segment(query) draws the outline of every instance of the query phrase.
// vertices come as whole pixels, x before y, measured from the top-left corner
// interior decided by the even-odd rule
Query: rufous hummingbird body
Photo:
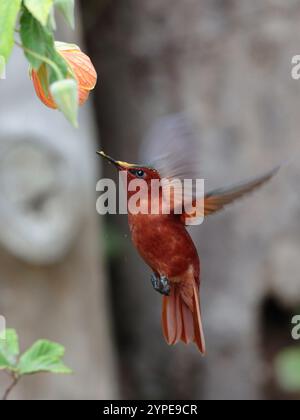
[[[206,350],[201,315],[199,294],[200,280],[200,263],[197,250],[186,227],[193,214],[188,214],[183,211],[178,215],[171,209],[170,214],[132,213],[128,207],[128,219],[133,243],[144,260],[153,272],[151,279],[154,289],[163,294],[162,315],[162,327],[165,339],[170,346],[181,341],[188,343],[194,342],[203,355]],[[144,198],[148,200],[153,198],[151,194],[152,181],[164,178],[173,179],[197,179],[199,175],[199,163],[196,157],[198,151],[194,148],[199,146],[185,117],[181,114],[176,114],[162,119],[154,126],[145,142],[144,153],[150,156],[151,164],[131,164],[114,159],[102,152],[97,152],[103,157],[115,165],[119,171],[126,171],[128,185],[134,179],[143,179],[149,186]],[[193,197],[193,201],[202,200],[204,216],[212,215],[238,199],[260,187],[272,178],[279,171],[278,167],[261,176],[234,186],[211,191],[200,197]],[[128,200],[133,192],[127,191]],[[161,204],[162,197],[157,198]]]

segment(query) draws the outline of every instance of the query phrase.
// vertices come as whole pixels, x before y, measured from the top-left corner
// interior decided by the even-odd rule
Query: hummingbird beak
[[[127,162],[118,161],[107,155],[102,151],[98,151],[97,154],[98,154],[107,160],[115,166],[120,170],[126,170],[131,168],[135,168],[137,165],[127,163]]]
[[[97,151],[97,154],[101,156],[117,167],[119,166],[117,161],[111,157],[107,155],[102,151]]]

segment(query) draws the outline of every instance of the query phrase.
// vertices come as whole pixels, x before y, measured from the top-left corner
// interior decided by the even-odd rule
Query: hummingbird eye
[[[134,175],[139,178],[144,178],[145,174],[145,170],[144,172],[142,169],[137,169],[139,170],[131,170],[130,172]]]

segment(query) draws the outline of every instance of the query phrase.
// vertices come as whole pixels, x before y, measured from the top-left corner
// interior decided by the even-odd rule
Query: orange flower
[[[74,45],[56,42],[56,48],[59,53],[66,61],[70,69],[70,74],[74,75],[78,84],[78,101],[81,106],[87,101],[91,90],[93,90],[97,81],[97,73],[89,57],[80,50],[80,48]],[[32,70],[31,75],[34,87],[37,95],[42,102],[48,107],[53,109],[57,109],[57,106],[54,101],[49,90],[47,68],[45,64],[43,64],[38,71]]]

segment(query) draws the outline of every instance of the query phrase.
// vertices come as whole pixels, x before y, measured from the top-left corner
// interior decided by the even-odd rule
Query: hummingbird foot
[[[154,274],[151,275],[151,280],[154,290],[155,290],[165,296],[169,296],[170,294],[170,286],[168,278],[164,276],[158,277]]]

